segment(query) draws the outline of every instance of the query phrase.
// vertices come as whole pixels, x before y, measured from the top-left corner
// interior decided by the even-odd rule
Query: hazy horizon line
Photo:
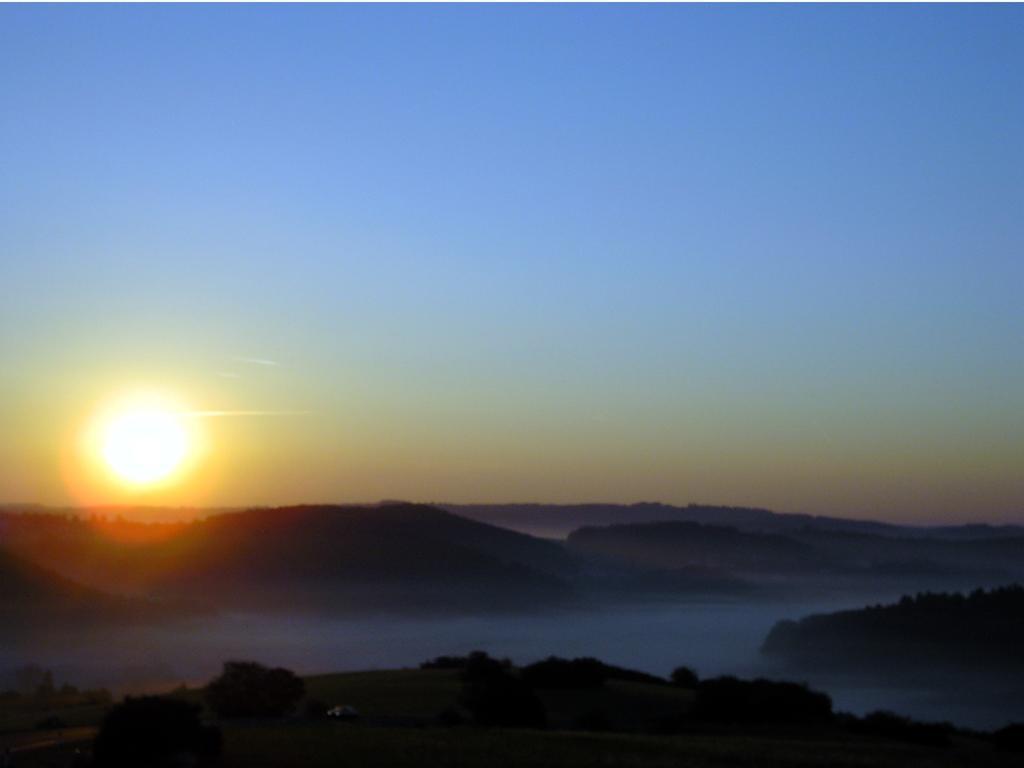
[[[11,511],[18,508],[26,509],[87,511],[92,510],[168,510],[218,513],[262,509],[275,509],[299,507],[370,507],[397,504],[409,504],[439,507],[545,507],[566,508],[596,506],[615,507],[660,506],[683,510],[692,507],[758,511],[780,516],[805,517],[820,519],[831,519],[904,528],[983,527],[1024,527],[1024,515],[1002,522],[980,521],[943,521],[939,520],[908,522],[892,521],[869,516],[862,517],[839,514],[783,511],[766,507],[735,504],[696,502],[677,503],[649,500],[630,502],[593,501],[565,502],[523,501],[510,502],[488,501],[461,502],[439,501],[423,501],[386,498],[360,501],[311,501],[263,504],[192,505],[119,503],[78,505],[35,502],[0,502],[0,512]]]

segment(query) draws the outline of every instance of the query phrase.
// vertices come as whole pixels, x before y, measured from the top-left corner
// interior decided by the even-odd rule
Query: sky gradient
[[[1024,520],[1024,8],[1017,6],[4,7],[0,22],[0,500],[221,505],[363,500],[708,502],[904,521]],[[68,446],[102,402],[135,389],[165,390],[198,411],[231,412],[203,419],[208,453],[182,483],[145,494],[82,494]]]

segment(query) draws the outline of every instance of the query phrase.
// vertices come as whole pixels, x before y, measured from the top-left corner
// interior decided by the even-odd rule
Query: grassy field
[[[337,704],[354,706],[365,718],[412,718],[433,719],[444,709],[455,705],[461,685],[458,672],[453,670],[428,670],[408,669],[320,675],[305,678],[307,697],[322,701],[330,706]]]
[[[428,765],[455,768],[578,768],[600,766],[631,768],[878,768],[999,768],[1019,765],[1019,756],[997,754],[985,740],[959,736],[950,747],[927,747],[853,736],[838,729],[803,730],[706,728],[669,735],[652,735],[649,729],[668,718],[685,716],[692,706],[693,691],[668,686],[612,680],[599,690],[541,691],[551,727],[543,731],[438,726],[438,714],[457,704],[461,685],[458,672],[442,670],[393,670],[313,676],[305,679],[308,696],[329,705],[344,704],[356,707],[363,716],[355,723],[304,720],[300,717],[274,721],[224,722],[224,768],[346,768],[421,768]],[[0,748],[13,747],[16,767],[69,766],[75,747],[87,747],[93,731],[82,726],[59,731],[33,730],[42,713],[37,709],[4,712],[5,722],[15,727],[0,733]],[[577,729],[581,715],[597,711],[618,729],[635,732],[595,733]],[[61,711],[69,725],[86,726],[100,723],[102,708]],[[200,703],[202,693],[195,689],[175,694]]]
[[[328,704],[352,704],[364,716],[358,724],[293,722],[274,725],[225,725],[225,765],[231,768],[303,765],[309,768],[356,766],[363,768],[446,766],[454,768],[497,768],[517,766],[572,768],[596,766],[700,768],[807,768],[815,766],[842,768],[955,768],[1017,765],[1007,756],[996,754],[986,742],[967,739],[947,748],[913,746],[878,740],[865,740],[837,732],[785,734],[773,729],[757,735],[728,732],[659,736],[637,733],[588,733],[562,730],[578,725],[581,715],[598,711],[619,730],[647,730],[672,715],[684,716],[692,707],[694,692],[674,687],[613,680],[598,690],[548,690],[539,692],[547,710],[551,729],[545,731],[435,727],[437,714],[457,703],[460,690],[459,672],[441,670],[398,670],[325,675],[307,678],[307,694]],[[391,719],[408,719],[421,727],[374,727]]]
[[[425,670],[411,669],[323,675],[306,678],[307,695],[329,705],[340,704],[354,706],[366,719],[388,718],[422,720],[424,725],[433,722],[442,711],[457,705],[461,684],[458,671],[448,670]],[[581,716],[599,712],[618,729],[635,730],[649,727],[668,713],[682,715],[689,711],[693,697],[692,691],[665,686],[617,680],[611,680],[598,690],[546,690],[539,693],[547,711],[550,725],[555,728],[570,728],[578,725]]]
[[[597,765],[627,768],[806,768],[817,766],[835,768],[953,768],[1020,765],[980,744],[940,749],[875,742],[812,740],[789,740],[718,735],[654,736],[630,734],[598,734],[549,731],[416,728],[376,728],[328,723],[317,725],[266,727],[228,727],[225,732],[225,766],[232,768],[283,768],[288,765],[309,768],[421,768],[426,765],[453,768],[590,768]]]
[[[0,707],[0,741],[4,733],[25,731],[34,729],[39,722],[51,716],[58,718],[70,727],[94,725],[98,724],[107,710],[107,706],[87,705],[58,708],[47,708],[39,705],[23,706],[14,706]]]

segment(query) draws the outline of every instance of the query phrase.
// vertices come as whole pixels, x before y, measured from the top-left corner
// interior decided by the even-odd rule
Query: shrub
[[[304,682],[289,670],[281,668],[271,669],[253,662],[225,662],[222,674],[208,685],[206,691],[206,703],[220,718],[267,717],[280,717],[291,712],[305,694]]]
[[[684,688],[696,688],[699,682],[699,678],[696,672],[690,668],[685,666],[680,666],[673,670],[671,674],[670,679],[673,685]]]
[[[607,680],[618,680],[657,685],[668,685],[667,680],[647,673],[607,664],[595,658],[585,657],[570,660],[552,656],[546,659],[527,666],[522,669],[523,677],[532,687],[544,689],[548,688],[575,689],[596,688],[602,686]]]
[[[546,714],[542,703],[534,692],[515,672],[508,663],[493,659],[481,652],[474,652],[468,659],[463,671],[463,686],[460,702],[471,715],[475,724],[483,726],[496,726],[542,728],[546,726]]]
[[[433,659],[425,661],[420,664],[420,669],[425,670],[444,670],[463,669],[466,665],[468,657],[464,656],[439,656]]]
[[[474,651],[466,657],[462,667],[462,678],[464,682],[512,672],[513,666],[508,659],[496,659],[491,657],[483,651]]]
[[[607,677],[607,667],[601,662],[592,658],[580,658],[569,660],[552,656],[547,659],[527,666],[522,669],[523,680],[532,687],[543,689],[578,689],[597,688],[603,686]]]
[[[950,735],[955,729],[949,723],[928,723],[920,722],[885,711],[875,711],[854,722],[851,727],[853,731],[883,738],[930,746],[947,746],[950,742]]]
[[[199,707],[184,701],[157,697],[128,698],[107,714],[95,739],[93,752],[98,765],[145,768],[189,761],[200,764],[208,763],[219,757],[221,750],[221,735],[218,728],[202,725],[199,716]]]
[[[752,681],[744,681],[728,676],[703,681],[698,684],[694,713],[698,718],[718,722],[749,723],[820,723],[829,721],[832,717],[832,701],[827,695],[814,691],[800,684],[759,679]]]

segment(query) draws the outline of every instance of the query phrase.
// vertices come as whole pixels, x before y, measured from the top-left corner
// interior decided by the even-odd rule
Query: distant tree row
[[[65,706],[92,705],[107,706],[113,701],[109,691],[101,688],[83,690],[72,684],[65,682],[58,685],[51,670],[32,664],[16,669],[12,677],[13,687],[0,692],[0,699],[7,700],[30,698],[46,704],[48,708],[59,708]]]
[[[977,590],[967,595],[925,593],[905,597],[893,604],[872,606],[865,609],[810,616],[799,621],[783,621],[775,626],[763,644],[763,652],[806,667],[822,667],[870,673],[885,670],[888,676],[905,674],[992,671],[1002,674],[1019,674],[1024,668],[1024,587],[1013,585],[988,591]]]
[[[678,667],[668,680],[646,673],[606,664],[594,658],[563,659],[555,656],[517,669],[509,660],[493,659],[481,651],[465,657],[439,657],[420,666],[426,669],[461,669],[462,692],[459,702],[476,725],[538,728],[547,725],[543,704],[536,692],[553,689],[599,689],[611,679],[694,689],[695,695],[691,717],[695,720],[725,723],[764,723],[773,722],[822,723],[832,719],[832,703],[830,697],[799,684],[765,680],[743,681],[733,677],[722,677],[701,681],[696,673],[688,667]],[[589,724],[600,730],[608,729],[611,725],[595,711]]]

